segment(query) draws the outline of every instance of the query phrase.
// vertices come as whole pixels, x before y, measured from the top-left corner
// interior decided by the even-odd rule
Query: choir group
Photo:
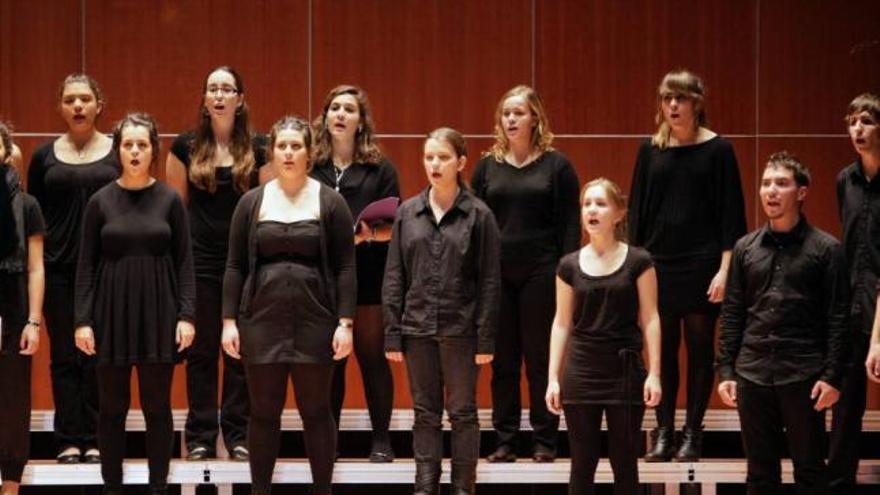
[[[158,181],[159,133],[148,113],[129,113],[106,135],[97,130],[105,102],[98,84],[86,74],[69,75],[60,86],[57,105],[68,131],[33,151],[23,191],[22,157],[7,126],[0,123],[0,391],[0,470],[3,494],[17,494],[29,450],[31,356],[38,350],[43,323],[49,332],[58,463],[100,463],[105,494],[123,494],[122,468],[132,368],[136,368],[146,431],[150,494],[166,494],[173,435],[170,391],[175,364],[186,360],[188,411],[184,435],[189,461],[214,458],[219,434],[231,459],[250,463],[252,494],[269,494],[279,446],[287,382],[291,379],[316,494],[330,494],[347,356],[357,354],[372,427],[371,463],[394,461],[389,429],[394,389],[388,361],[405,362],[413,405],[414,495],[437,495],[440,488],[444,408],[451,423],[451,494],[474,494],[480,446],[475,387],[481,365],[490,365],[495,443],[487,462],[514,462],[520,449],[520,368],[527,376],[533,462],[554,462],[560,414],[565,414],[571,453],[570,494],[593,494],[603,414],[607,422],[615,495],[637,493],[642,421],[647,408],[654,408],[657,420],[646,462],[700,460],[703,422],[717,371],[721,401],[739,410],[749,494],[782,494],[780,460],[786,449],[793,459],[798,494],[853,493],[867,379],[880,382],[880,319],[875,318],[880,252],[880,98],[867,92],[851,101],[844,120],[857,156],[837,177],[842,242],[811,225],[801,210],[812,182],[808,167],[784,150],[767,158],[758,195],[767,223],[748,234],[737,158],[729,141],[708,128],[703,81],[685,69],[669,72],[657,87],[657,132],[638,147],[629,194],[604,177],[581,186],[568,158],[556,149],[541,99],[529,86],[514,86],[497,103],[492,147],[480,154],[467,183],[463,174],[470,156],[462,133],[444,126],[428,133],[422,149],[427,188],[401,203],[396,169],[377,145],[370,105],[361,87],[334,87],[313,122],[285,115],[265,135],[252,132],[242,77],[224,65],[206,76],[194,129],[176,136],[165,164],[165,182]],[[674,423],[682,337],[687,347],[686,418],[680,434]],[[834,409],[828,450],[824,450],[825,410]],[[720,345],[715,355],[715,329],[720,317]]]

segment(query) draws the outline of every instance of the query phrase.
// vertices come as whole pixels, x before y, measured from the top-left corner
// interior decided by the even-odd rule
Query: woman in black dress
[[[397,173],[392,164],[382,154],[375,142],[371,111],[366,94],[360,87],[342,85],[331,90],[325,99],[321,115],[314,121],[315,135],[314,167],[311,172],[311,177],[335,189],[344,197],[353,217],[357,218],[367,205],[383,198],[400,196]],[[354,332],[354,350],[360,369],[373,430],[372,446],[369,458],[371,462],[391,462],[394,456],[389,437],[389,425],[392,411],[394,387],[390,368],[383,354],[383,333],[381,303],[381,287],[391,230],[390,223],[371,227],[364,224],[359,226],[354,235],[357,273],[357,313],[358,328]],[[347,358],[338,362],[334,371],[332,394],[334,418],[338,424],[345,393],[345,370]]]
[[[385,348],[388,359],[399,362],[405,359],[414,406],[413,447],[416,465],[415,495],[438,495],[443,447],[441,423],[445,401],[452,426],[452,494],[473,495],[479,451],[479,428],[476,403],[476,386],[479,366],[493,360],[500,295],[500,237],[494,218],[488,207],[468,190],[461,177],[467,154],[463,137],[454,129],[440,128],[430,133],[424,144],[423,162],[430,186],[420,194],[402,205],[395,221],[384,282]]]
[[[604,412],[608,426],[610,459],[614,475],[614,494],[629,495],[637,493],[639,484],[637,464],[641,440],[640,432],[645,406],[653,407],[660,403],[660,325],[657,310],[657,283],[650,256],[647,251],[624,244],[626,205],[619,187],[608,179],[600,178],[587,183],[582,194],[582,224],[590,240],[586,246],[564,257],[557,270],[556,291],[557,310],[552,328],[548,386],[546,396],[547,407],[555,414],[565,411],[572,457],[569,490],[570,495],[586,495],[595,493],[594,475],[600,455],[602,417]],[[647,375],[641,358],[644,339],[648,351],[649,371]]]
[[[656,412],[658,424],[654,447],[646,456],[646,461],[667,461],[673,457],[682,461],[697,461],[701,453],[703,420],[714,382],[714,345],[715,325],[723,296],[733,244],[745,233],[744,203],[738,167],[732,144],[707,128],[703,82],[688,71],[672,71],[665,76],[658,89],[657,134],[640,145],[633,175],[628,215],[630,244],[648,249],[654,261],[658,280],[658,303],[662,332],[662,377],[664,397]],[[681,445],[676,452],[673,441],[676,400],[679,383],[678,349],[680,344],[683,322],[688,355],[687,414]]]
[[[185,429],[185,440],[188,450],[187,459],[196,461],[214,457],[218,430],[222,429],[224,443],[232,460],[247,461],[246,435],[249,407],[244,371],[241,362],[223,355],[223,386],[218,426],[218,357],[222,327],[222,281],[228,248],[229,224],[235,207],[242,194],[258,184],[258,175],[265,175],[265,138],[251,133],[243,80],[232,67],[222,66],[212,71],[206,78],[200,102],[198,124],[196,130],[177,135],[166,161],[166,180],[186,202],[191,225],[193,254],[196,280],[196,313],[198,336],[187,355],[187,397],[189,406]]]
[[[96,82],[85,74],[73,74],[66,77],[59,92],[60,113],[67,126],[67,132],[60,137],[42,145],[35,150],[28,169],[27,189],[38,201],[46,220],[45,257],[46,283],[44,311],[50,340],[52,394],[55,406],[54,432],[58,447],[57,461],[62,463],[101,462],[95,436],[98,410],[97,385],[95,377],[95,359],[78,352],[74,343],[74,288],[82,219],[87,202],[93,193],[119,176],[119,164],[116,154],[112,152],[112,139],[97,131],[96,124],[104,108],[104,99]]]
[[[31,357],[38,349],[40,341],[40,321],[44,290],[43,246],[44,224],[39,206],[33,197],[21,191],[19,174],[11,163],[13,145],[9,128],[0,121],[0,394],[4,399],[4,405],[0,410],[0,467],[3,495],[17,495],[24,468],[29,456],[31,385]]]
[[[292,378],[297,406],[303,421],[306,452],[310,461],[315,495],[329,494],[335,457],[336,430],[330,407],[330,385],[335,361],[344,358],[351,352],[356,289],[351,215],[343,198],[332,189],[309,177],[311,134],[308,123],[296,117],[284,117],[273,126],[269,140],[272,165],[277,178],[245,194],[236,208],[230,227],[229,252],[224,281],[223,304],[224,326],[222,340],[224,350],[233,358],[242,358],[245,368],[252,411],[247,434],[253,494],[269,494],[280,441],[280,418],[284,407],[288,377]]]
[[[113,149],[122,164],[123,171],[119,179],[102,188],[89,200],[84,216],[76,284],[75,345],[88,356],[97,356],[100,403],[98,439],[102,454],[101,467],[105,494],[122,494],[122,464],[125,453],[125,424],[130,402],[130,379],[133,366],[137,368],[141,405],[146,423],[146,446],[149,469],[149,494],[167,494],[166,484],[172,448],[173,434],[170,391],[175,363],[194,338],[194,311],[195,287],[188,221],[183,203],[174,190],[151,176],[159,157],[158,131],[150,115],[135,113],[126,116],[116,126],[113,136]]]
[[[552,462],[556,455],[558,418],[546,409],[544,394],[546,390],[550,332],[555,306],[554,287],[555,267],[563,254],[576,250],[580,242],[578,211],[578,179],[571,164],[565,156],[551,147],[553,137],[540,98],[531,87],[517,86],[506,93],[499,102],[495,117],[495,145],[478,163],[472,178],[473,192],[493,210],[501,235],[502,294],[492,379],[493,423],[497,436],[496,450],[488,456],[489,462],[513,462],[516,458],[516,441],[521,418],[520,389],[520,370],[524,359],[529,387],[530,421],[534,432],[533,459],[537,462]]]

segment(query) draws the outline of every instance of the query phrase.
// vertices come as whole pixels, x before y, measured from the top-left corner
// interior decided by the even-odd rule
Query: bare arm
[[[28,258],[27,262],[28,268],[28,305],[29,309],[28,318],[29,322],[37,322],[41,321],[45,285],[43,255],[43,235],[28,236]],[[22,337],[20,342],[21,354],[26,355],[33,355],[39,349],[39,337],[40,327],[27,323],[22,332]]]
[[[557,415],[561,413],[561,402],[559,382],[559,374],[562,367],[562,361],[567,343],[571,330],[574,311],[574,289],[557,275],[556,280],[556,311],[551,330],[550,350],[548,374],[548,386],[545,398],[549,410]]]

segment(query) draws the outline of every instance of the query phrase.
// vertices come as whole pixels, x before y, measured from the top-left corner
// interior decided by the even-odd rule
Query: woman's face
[[[147,127],[138,125],[125,125],[121,132],[121,138],[119,146],[119,157],[123,170],[123,176],[129,179],[142,179],[150,175],[150,166],[153,160],[153,155],[154,151],[150,139],[150,132]]]
[[[591,236],[599,234],[613,234],[616,225],[623,220],[624,212],[619,208],[609,199],[606,188],[602,185],[598,184],[587,189],[584,194],[581,211],[582,219],[582,223],[585,231]]]
[[[326,127],[333,138],[339,140],[353,142],[359,126],[361,122],[361,116],[359,104],[355,96],[350,94],[340,94],[332,100],[327,110],[326,119]]]
[[[459,157],[450,143],[444,140],[434,138],[430,138],[425,141],[423,152],[423,161],[427,177],[432,187],[445,188],[454,186],[457,182],[457,174],[462,171],[465,165],[466,157]]]
[[[98,102],[96,96],[89,85],[84,82],[73,82],[66,85],[63,90],[61,98],[60,109],[61,115],[68,127],[69,131],[90,131],[94,128],[97,117],[102,111],[102,104]]]
[[[243,102],[243,97],[236,85],[234,76],[230,73],[222,69],[218,69],[210,74],[206,80],[205,89],[205,93],[203,103],[209,115],[213,121],[224,120],[229,121],[234,120],[236,112]]]
[[[695,103],[693,99],[685,94],[673,92],[667,92],[661,98],[661,108],[665,122],[673,129],[684,130],[696,129],[696,112]]]
[[[537,124],[537,118],[534,116],[528,103],[524,97],[518,95],[514,95],[506,99],[502,105],[501,118],[501,125],[508,140],[512,143],[530,143],[533,131]]]
[[[277,135],[274,144],[272,158],[277,175],[282,178],[293,179],[300,178],[308,174],[309,153],[305,143],[302,131],[291,129],[282,129]]]

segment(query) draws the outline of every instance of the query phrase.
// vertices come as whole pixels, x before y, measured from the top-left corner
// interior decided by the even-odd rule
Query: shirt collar
[[[762,230],[761,237],[761,245],[767,245],[776,246],[780,244],[780,240],[784,239],[795,244],[802,244],[806,236],[809,224],[803,212],[801,212],[799,221],[791,231],[783,233],[774,233],[770,228],[770,222],[766,223]]]
[[[456,209],[467,215],[473,207],[470,195],[466,187],[460,187],[459,192],[450,210],[451,211]],[[425,213],[432,214],[429,198],[430,185],[419,194],[419,207],[417,211],[417,215]]]

